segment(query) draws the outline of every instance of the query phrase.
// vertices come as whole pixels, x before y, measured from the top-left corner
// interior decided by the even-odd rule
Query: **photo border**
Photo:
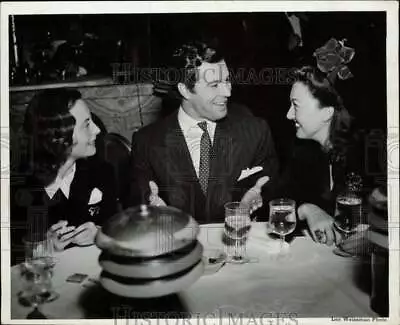
[[[398,1],[251,1],[247,2],[241,1],[168,1],[164,2],[150,1],[148,2],[94,2],[90,3],[74,2],[7,2],[1,3],[1,32],[0,37],[2,44],[1,49],[1,77],[0,81],[1,101],[1,207],[1,248],[3,252],[10,248],[9,229],[10,225],[9,216],[10,211],[9,206],[9,105],[8,28],[8,15],[13,14],[73,14],[106,13],[110,14],[137,13],[163,13],[174,12],[178,13],[193,12],[236,12],[251,11],[255,12],[302,11],[386,11],[387,15],[387,125],[391,135],[390,152],[398,151],[399,137],[399,117],[398,38]],[[68,324],[72,323],[85,324],[116,324],[114,320],[53,320],[10,320],[10,299],[11,286],[10,281],[9,254],[1,254],[2,271],[1,302],[2,323],[11,324]],[[398,324],[400,319],[399,310],[399,229],[391,231],[389,236],[390,250],[389,254],[390,276],[390,312],[389,322],[372,322],[376,324]],[[388,168],[388,186],[390,190],[388,208],[391,223],[399,225],[399,197],[398,160],[393,164],[390,159],[391,164]],[[335,322],[328,318],[301,318],[298,324],[345,323],[353,322]],[[389,177],[392,173],[397,173],[397,177]],[[365,322],[356,322],[360,324]]]

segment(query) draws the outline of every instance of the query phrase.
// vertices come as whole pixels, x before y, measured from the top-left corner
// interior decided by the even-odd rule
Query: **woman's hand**
[[[65,247],[71,243],[75,234],[75,226],[67,226],[69,221],[61,220],[54,224],[52,225],[48,231],[48,237],[52,237],[54,247],[56,251],[62,251]]]
[[[337,246],[341,241],[341,236],[339,232],[335,229],[333,223],[334,219],[328,214],[323,210],[317,206],[313,204],[308,203],[304,203],[297,209],[298,215],[300,220],[306,220],[312,237],[314,241],[331,246],[334,242]]]
[[[79,226],[80,227],[70,226],[68,228],[68,221],[62,220],[51,226],[48,232],[48,236],[51,236],[55,250],[58,251],[62,251],[68,245],[72,243],[78,245],[84,246],[85,245],[90,245],[94,243],[94,240],[98,230],[97,226],[92,222],[87,222]]]
[[[97,226],[92,222],[86,222],[75,229],[73,238],[72,239],[72,243],[82,246],[91,245],[93,244],[98,230]]]

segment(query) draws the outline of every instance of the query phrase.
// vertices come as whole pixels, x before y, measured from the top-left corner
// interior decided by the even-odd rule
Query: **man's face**
[[[224,60],[217,63],[211,63],[203,62],[198,68],[198,79],[192,91],[187,91],[187,103],[190,108],[190,114],[194,118],[199,120],[204,119],[211,121],[216,121],[225,117],[227,113],[227,101],[231,94],[231,84],[229,80],[229,72],[226,64]]]

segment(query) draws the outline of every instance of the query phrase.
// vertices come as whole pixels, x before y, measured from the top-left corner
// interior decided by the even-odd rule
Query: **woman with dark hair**
[[[39,232],[53,235],[56,249],[63,249],[70,244],[81,245],[89,245],[93,243],[98,227],[116,212],[115,180],[110,166],[94,157],[96,151],[95,140],[100,131],[98,127],[93,121],[89,110],[78,91],[69,89],[52,89],[38,93],[31,101],[26,112],[24,124],[24,130],[31,139],[33,157],[29,161],[28,173],[24,183],[12,186],[11,199],[11,220],[13,232],[12,242],[14,247],[12,251],[17,254],[22,251],[21,237],[28,232]]]
[[[292,87],[290,98],[291,104],[290,108],[287,114],[287,118],[296,122],[296,136],[301,139],[310,139],[318,142],[323,150],[330,153],[334,158],[340,160],[345,159],[351,134],[350,133],[352,118],[344,105],[341,97],[337,92],[325,74],[315,68],[309,66],[305,66],[295,72],[295,82]]]
[[[298,207],[298,218],[306,221],[312,237],[316,241],[330,245],[335,242],[339,244],[341,237],[333,225],[333,219],[336,196],[345,189],[349,175],[360,175],[362,159],[359,153],[359,149],[352,123],[352,118],[345,106],[341,97],[334,87],[332,74],[328,75],[317,68],[306,66],[294,72],[295,81],[292,86],[290,97],[291,105],[286,118],[295,122],[297,142],[292,159],[282,179],[280,195],[285,195],[296,200]]]

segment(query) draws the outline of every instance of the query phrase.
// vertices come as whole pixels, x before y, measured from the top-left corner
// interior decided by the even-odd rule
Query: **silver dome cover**
[[[178,209],[170,206],[162,207],[143,205],[130,208],[118,213],[108,220],[98,231],[95,241],[97,246],[101,249],[115,255],[133,257],[154,257],[173,252],[186,246],[195,241],[199,232],[199,225],[189,214],[185,213]]]

